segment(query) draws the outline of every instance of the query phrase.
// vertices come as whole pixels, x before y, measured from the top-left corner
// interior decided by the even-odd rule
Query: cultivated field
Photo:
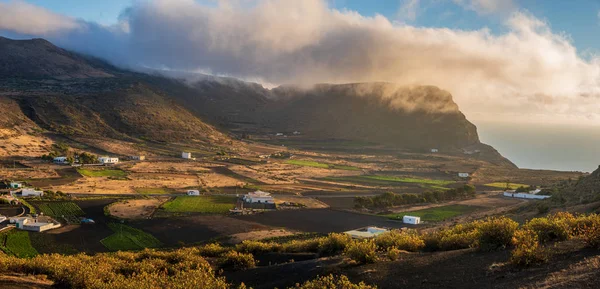
[[[77,171],[82,175],[88,177],[108,177],[123,178],[127,176],[126,172],[122,170],[112,169],[83,169],[81,168]]]
[[[112,251],[137,250],[145,248],[152,248],[159,247],[163,244],[152,235],[138,229],[126,225],[115,223],[109,223],[108,225],[114,232],[114,234],[102,240],[101,243],[108,249]]]
[[[0,248],[4,253],[15,256],[20,257],[32,257],[38,254],[35,248],[32,247],[28,231],[22,231],[15,229],[13,229],[0,233]]]
[[[223,196],[179,196],[163,205],[162,209],[167,212],[174,213],[193,213],[216,214],[221,214],[228,213],[230,209],[234,209],[236,199],[235,197]]]
[[[443,221],[454,217],[473,212],[479,209],[479,207],[462,205],[450,205],[446,206],[434,207],[431,208],[420,210],[403,212],[385,215],[385,217],[395,220],[402,220],[403,216],[407,215],[420,217],[422,221],[434,222]]]

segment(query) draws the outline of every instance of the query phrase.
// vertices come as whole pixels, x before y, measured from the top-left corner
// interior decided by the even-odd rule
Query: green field
[[[508,187],[509,189],[514,190],[518,189],[520,187],[528,187],[528,185],[524,184],[515,183],[497,182],[493,182],[495,183],[491,183],[485,184],[485,186],[498,188],[502,189],[506,189],[508,185]]]
[[[166,212],[181,213],[186,213],[193,212],[198,213],[217,214],[228,213],[230,209],[234,209],[236,199],[235,197],[225,196],[179,196],[174,199],[164,204],[162,207]]]
[[[414,211],[410,211],[392,214],[384,215],[386,217],[390,219],[402,219],[404,215],[417,216],[421,218],[421,221],[427,221],[434,222],[441,221],[464,214],[472,212],[480,208],[475,206],[457,205],[448,205],[446,206],[437,207]]]
[[[46,203],[38,203],[36,204],[40,211],[46,215],[54,217],[69,216],[82,216],[85,214],[79,206],[73,202],[48,202]]]
[[[80,168],[76,170],[82,175],[88,177],[117,177],[122,178],[127,176],[127,173],[121,170],[115,169],[108,169],[96,170],[84,169]]]
[[[173,193],[173,190],[165,188],[135,188],[135,191],[140,194],[145,195],[151,195],[168,194]]]
[[[108,225],[115,233],[105,238],[100,241],[106,248],[112,251],[138,250],[146,248],[154,248],[159,247],[163,244],[152,235],[138,229],[126,225],[115,223],[109,223]]]
[[[350,166],[322,163],[314,161],[302,160],[287,160],[285,163],[287,164],[312,167],[329,169],[348,170],[359,170],[361,169],[356,167]]]
[[[22,231],[13,229],[6,232],[0,233],[0,249],[6,253],[12,255],[19,257],[33,257],[38,254],[37,250],[32,246],[29,237],[29,233],[26,231]]]
[[[413,178],[398,177],[394,176],[376,175],[361,175],[359,176],[328,177],[322,179],[324,180],[346,182],[367,185],[392,185],[390,186],[401,184],[418,184],[429,187],[435,189],[439,189],[441,190],[448,189],[443,187],[444,186],[455,183],[454,181]]]

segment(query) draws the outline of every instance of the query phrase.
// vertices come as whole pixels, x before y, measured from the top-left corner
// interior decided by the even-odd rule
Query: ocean
[[[475,122],[481,141],[494,147],[504,156],[521,168],[590,172],[596,170],[600,164],[600,126],[592,126],[584,125],[580,126],[548,124],[524,124],[481,122]]]

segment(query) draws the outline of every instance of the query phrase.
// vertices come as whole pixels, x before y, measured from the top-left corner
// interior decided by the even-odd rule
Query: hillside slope
[[[177,82],[134,72],[123,71],[98,60],[88,58],[63,50],[42,39],[26,40],[13,40],[2,38],[0,42],[0,101],[7,103],[17,103],[20,110],[13,116],[9,113],[3,113],[7,119],[1,125],[6,128],[15,123],[20,125],[32,121],[41,128],[62,134],[95,137],[107,137],[121,139],[142,138],[158,141],[198,141],[210,143],[221,143],[229,141],[227,137],[176,102],[161,86],[166,83],[182,87],[186,87]],[[22,120],[21,114],[27,116],[28,120]]]

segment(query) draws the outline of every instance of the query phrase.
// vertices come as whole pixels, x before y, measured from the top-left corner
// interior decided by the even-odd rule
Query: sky
[[[381,0],[375,1],[353,0],[136,0],[60,0],[0,0],[0,36],[23,39],[41,37],[67,49],[104,58],[117,65],[134,69],[144,67],[198,72],[233,77],[261,83],[268,87],[284,84],[310,85],[323,82],[334,83],[384,81],[407,85],[435,85],[450,92],[470,121],[526,123],[550,123],[600,126],[600,36],[600,0]]]

